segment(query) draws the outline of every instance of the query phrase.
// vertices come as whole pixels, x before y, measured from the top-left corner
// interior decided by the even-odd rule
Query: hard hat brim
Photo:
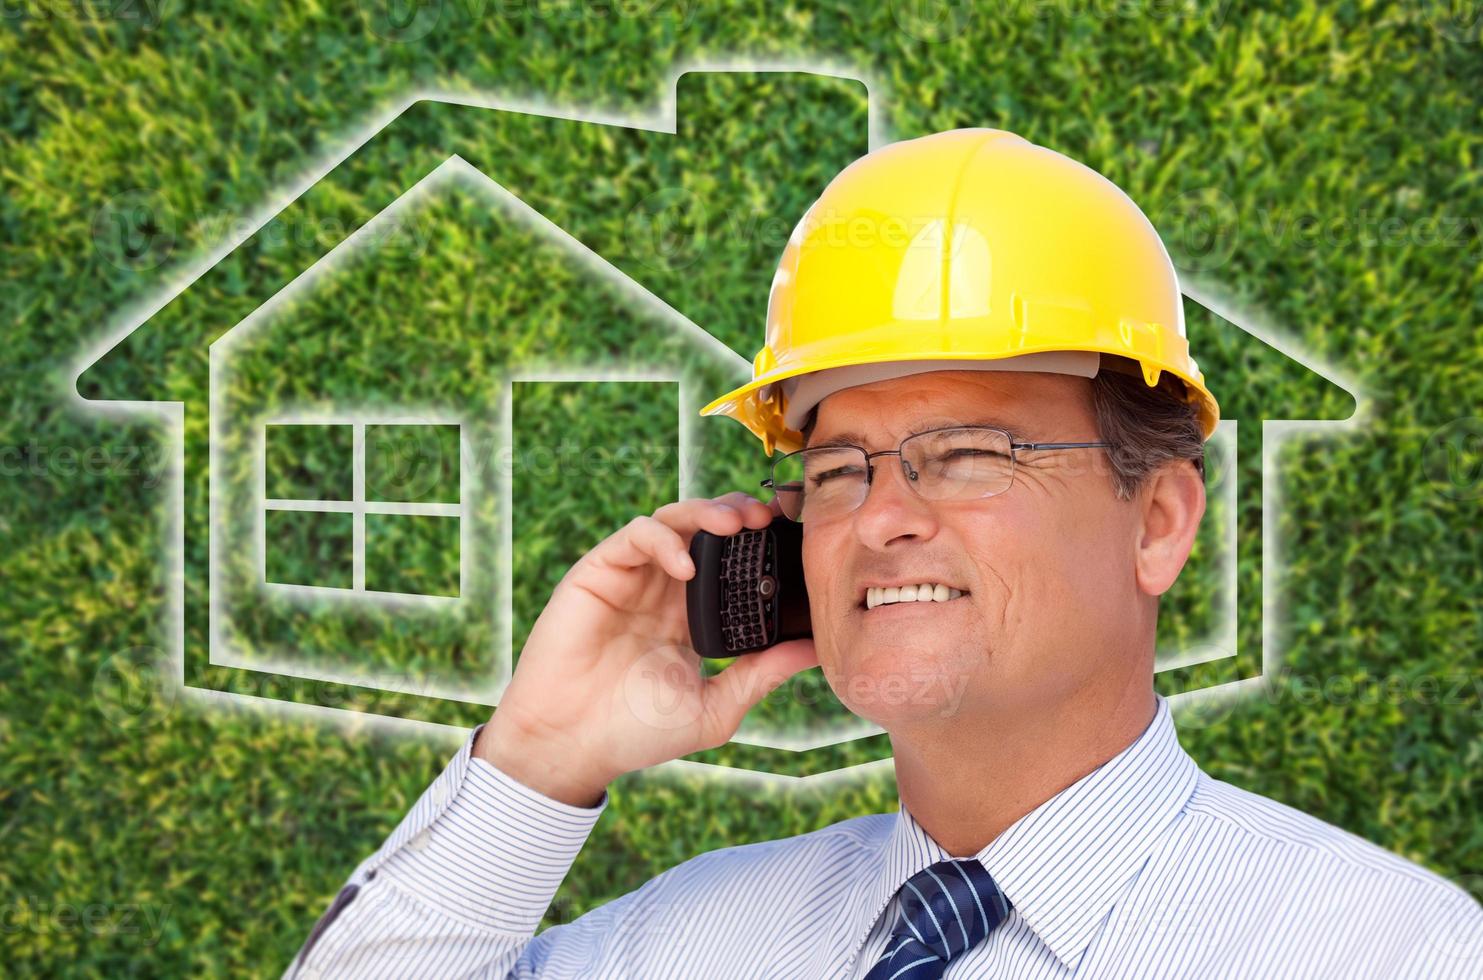
[[[930,360],[951,361],[1001,360],[1025,354],[1067,350],[1065,346],[1052,345],[1009,352],[931,351],[892,353],[876,357],[863,356],[843,359],[836,363],[818,363],[778,367],[714,399],[700,410],[699,416],[725,415],[736,419],[762,440],[769,456],[777,449],[790,452],[802,447],[802,433],[783,424],[785,405],[780,386],[771,390],[765,399],[757,397],[763,388],[787,379],[833,367]],[[1161,372],[1167,371],[1183,382],[1190,400],[1196,402],[1203,437],[1207,440],[1212,436],[1219,421],[1219,405],[1203,383],[1171,364],[1151,364],[1141,361],[1144,379],[1152,388]],[[1074,349],[1127,357],[1128,350],[1087,346]]]

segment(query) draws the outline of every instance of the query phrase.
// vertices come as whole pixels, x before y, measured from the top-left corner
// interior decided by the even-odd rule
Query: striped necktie
[[[866,976],[866,980],[939,980],[950,962],[981,941],[1008,916],[1010,903],[978,859],[939,861],[910,878],[899,891],[900,912],[883,956]]]

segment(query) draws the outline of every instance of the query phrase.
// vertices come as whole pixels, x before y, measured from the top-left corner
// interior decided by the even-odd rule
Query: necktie
[[[981,941],[1007,917],[1010,904],[981,862],[969,859],[937,862],[911,878],[900,888],[899,914],[884,954],[867,975],[866,980],[939,980],[950,962]]]

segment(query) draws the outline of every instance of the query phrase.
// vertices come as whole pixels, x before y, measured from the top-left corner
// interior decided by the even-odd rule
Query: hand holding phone
[[[473,748],[476,754],[518,781],[554,799],[576,806],[595,806],[608,782],[622,774],[727,743],[749,709],[793,674],[818,664],[811,639],[790,640],[741,658],[713,676],[705,676],[690,635],[686,599],[687,583],[697,572],[688,551],[693,538],[702,532],[724,538],[769,527],[780,514],[776,501],[766,504],[740,490],[717,498],[676,501],[629,522],[582,556],[559,582],[531,630],[500,703]]]

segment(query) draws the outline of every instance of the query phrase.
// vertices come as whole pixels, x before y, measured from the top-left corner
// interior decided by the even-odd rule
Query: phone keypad
[[[751,650],[769,645],[776,634],[776,590],[769,596],[758,586],[764,577],[776,575],[773,536],[764,530],[746,530],[727,538],[723,551],[721,572],[722,594],[720,619],[727,650]]]

